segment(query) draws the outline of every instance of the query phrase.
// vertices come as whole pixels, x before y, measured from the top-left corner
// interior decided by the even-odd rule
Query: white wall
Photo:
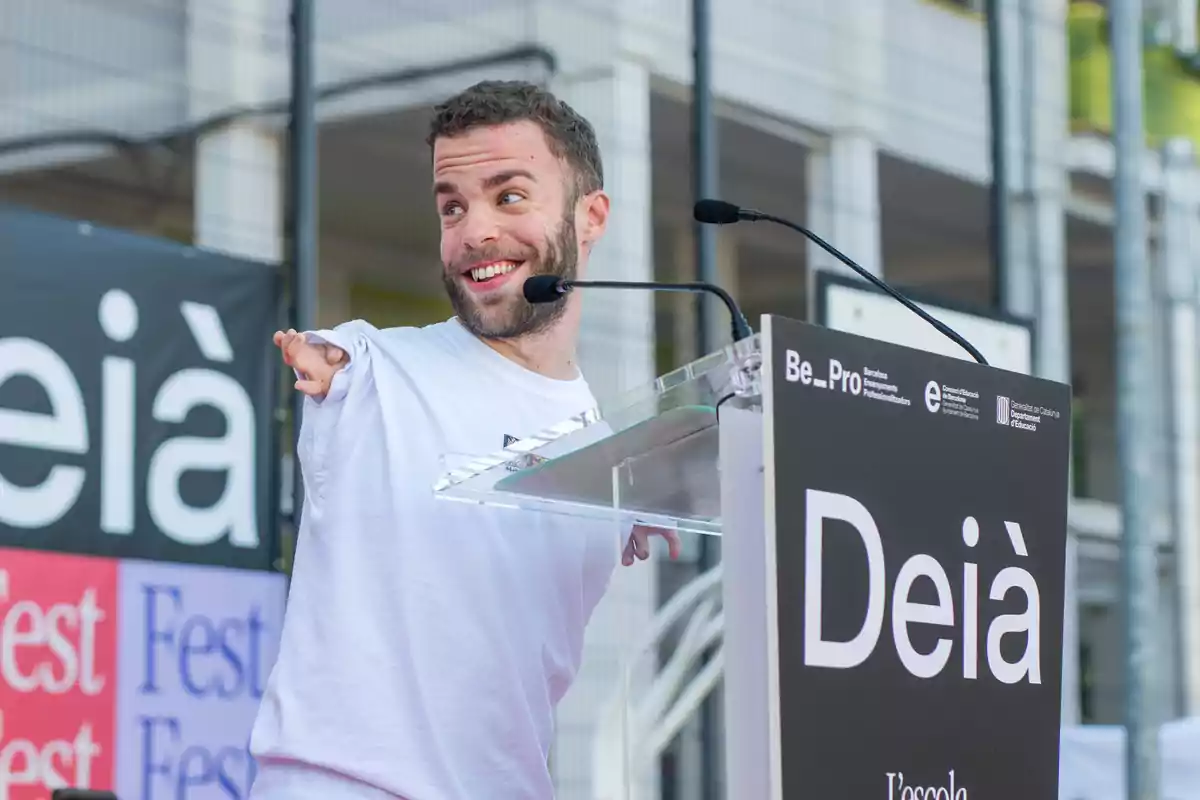
[[[910,160],[978,181],[988,177],[987,101],[983,27],[977,20],[957,15],[922,0],[893,0],[873,5],[882,19],[856,20],[857,3],[822,0],[747,0],[737,3],[714,3],[717,60],[714,67],[714,82],[718,93],[769,113],[822,130],[840,128],[869,105],[880,121],[881,148]],[[657,72],[684,83],[690,83],[688,0],[643,0],[635,24],[642,32],[642,51],[653,58]],[[882,69],[864,81],[863,67],[872,51],[879,52]]]
[[[714,3],[715,81],[718,94],[761,111],[820,130],[838,128],[865,111],[878,120],[882,150],[977,181],[989,174],[984,39],[981,23],[920,0],[894,0],[867,5],[821,0],[746,0]],[[322,83],[486,53],[537,40],[554,49],[566,73],[586,71],[624,52],[647,64],[656,75],[690,84],[689,0],[556,0],[477,0],[463,7],[412,0],[319,0],[317,72]],[[94,126],[142,134],[186,119],[183,49],[185,17],[183,0],[155,4],[77,0],[10,0],[0,5],[0,27],[11,44],[0,44],[0,74],[17,77],[15,100],[0,100],[0,111],[35,107],[35,114],[0,113],[0,139],[65,128]],[[286,97],[288,32],[285,0],[270,0],[255,29],[262,38],[274,94]],[[414,89],[379,91],[371,101],[377,106],[425,101],[464,81],[462,77]],[[222,6],[235,0],[213,0],[210,15],[215,34],[222,34]]]
[[[159,131],[177,124],[183,117],[188,99],[185,72],[185,0],[171,0],[155,5],[118,0],[101,3],[90,0],[6,0],[0,6],[0,142],[52,132],[92,129],[137,136]],[[64,154],[91,155],[95,148],[40,151],[33,157],[0,159],[0,169],[59,160]]]

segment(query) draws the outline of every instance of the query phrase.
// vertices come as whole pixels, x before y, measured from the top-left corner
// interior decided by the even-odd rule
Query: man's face
[[[572,174],[569,167],[550,151],[541,128],[529,121],[475,129],[459,136],[437,139],[434,148],[434,192],[442,225],[441,250],[444,283],[457,317],[470,331],[484,338],[507,339],[542,332],[563,314],[564,302],[532,305],[523,298],[523,282],[532,275],[549,274],[568,279],[576,277],[580,255]]]

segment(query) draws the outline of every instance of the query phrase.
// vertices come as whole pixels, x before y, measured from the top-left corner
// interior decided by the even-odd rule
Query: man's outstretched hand
[[[301,378],[294,383],[296,389],[311,397],[322,398],[328,393],[334,375],[348,362],[348,356],[342,349],[328,344],[307,342],[303,334],[290,329],[286,332],[278,331],[273,336],[274,344],[280,348],[284,363],[300,374]]]
[[[670,560],[674,560],[679,557],[682,545],[678,532],[668,529],[635,524],[629,540],[626,545],[622,554],[622,564],[627,567],[634,564],[636,560],[647,560],[650,555],[650,538],[654,536],[661,536],[668,544]]]

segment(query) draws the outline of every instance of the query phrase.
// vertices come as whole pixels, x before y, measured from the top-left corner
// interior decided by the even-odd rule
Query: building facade
[[[1111,122],[1101,2],[1003,0],[1010,264],[998,277],[989,258],[990,127],[985,27],[973,4],[924,0],[744,0],[713,0],[713,70],[722,197],[802,221],[879,276],[958,305],[1019,315],[1035,323],[1034,372],[1076,386],[1077,422],[1064,722],[1120,722],[1121,705],[1112,289]],[[441,292],[424,125],[430,103],[480,78],[519,77],[544,81],[594,123],[600,137],[613,212],[610,234],[594,256],[593,277],[645,280],[690,277],[692,260],[690,148],[690,4],[683,0],[475,0],[465,6],[374,0],[318,0],[317,7],[320,152],[320,321],[323,326],[362,316],[379,325],[426,324],[451,314]],[[287,0],[16,0],[0,6],[0,200],[266,261],[284,261],[289,28]],[[1160,385],[1148,388],[1162,412],[1161,620],[1162,705],[1168,717],[1200,713],[1200,510],[1197,289],[1200,189],[1194,152],[1200,137],[1200,81],[1148,48],[1146,180],[1153,212],[1147,262],[1161,278],[1155,300],[1162,356]],[[589,297],[580,358],[604,401],[694,357],[691,305],[647,296]],[[623,581],[592,629],[586,668],[562,713],[556,767],[564,797],[590,797],[596,721],[633,623],[649,621],[663,598],[696,574],[688,563]],[[722,230],[717,249],[721,278],[755,323],[762,312],[807,317],[812,301],[808,271],[839,268],[826,254],[782,230]],[[671,750],[673,767],[652,778],[668,796],[693,797],[704,745],[692,725]],[[1195,3],[1179,2],[1159,10],[1171,29],[1166,50],[1195,45]]]

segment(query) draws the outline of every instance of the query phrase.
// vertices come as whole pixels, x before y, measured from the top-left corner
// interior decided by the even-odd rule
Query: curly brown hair
[[[438,138],[457,136],[479,127],[492,126],[522,121],[532,121],[542,128],[551,152],[570,166],[575,175],[575,190],[580,196],[603,188],[603,165],[594,127],[567,104],[537,84],[521,81],[481,81],[435,106],[427,142],[431,149]]]

